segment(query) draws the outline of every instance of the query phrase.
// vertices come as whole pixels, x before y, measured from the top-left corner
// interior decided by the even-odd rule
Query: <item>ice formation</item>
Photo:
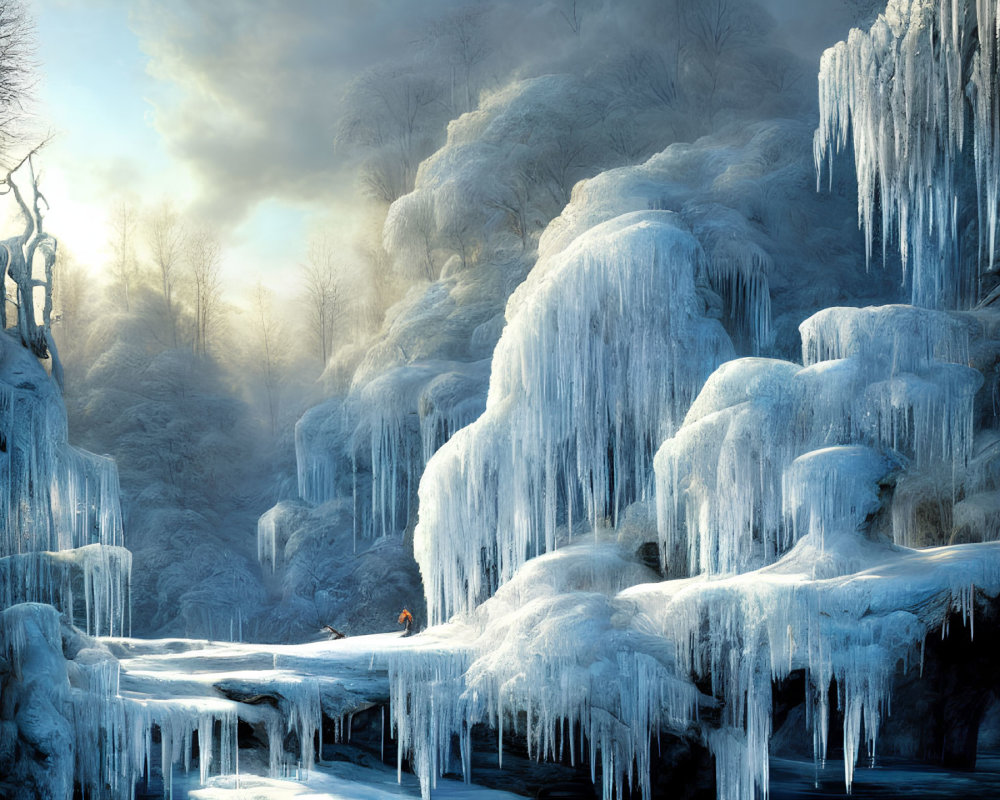
[[[945,313],[911,307],[890,306],[866,309],[830,308],[801,323],[805,366],[768,359],[741,359],[726,364],[710,377],[676,436],[664,443],[656,457],[658,519],[662,545],[669,560],[685,557],[690,572],[728,573],[770,564],[797,540],[799,533],[782,512],[783,487],[795,487],[784,474],[796,458],[816,449],[836,445],[865,444],[893,452],[921,467],[942,462],[958,467],[968,462],[973,439],[974,396],[982,382],[982,374],[964,364],[968,357],[968,333],[961,319]],[[896,539],[907,542],[906,518],[897,517]]]
[[[75,785],[89,797],[118,799],[135,797],[137,784],[160,773],[165,797],[170,797],[179,774],[193,772],[202,786],[211,776],[240,775],[238,723],[249,724],[266,743],[266,765],[271,777],[308,776],[323,745],[322,717],[333,719],[336,739],[349,737],[351,715],[387,699],[386,660],[390,652],[406,642],[396,634],[298,646],[239,645],[177,640],[147,641],[124,639],[85,640],[61,623],[53,606],[23,602],[0,611],[0,655],[11,669],[4,685],[4,702],[25,711],[17,715],[13,731],[46,758],[37,769],[48,772],[47,786],[53,798],[72,798]],[[6,760],[14,747],[8,722],[0,726],[0,765],[12,767]],[[36,769],[34,759],[25,759],[14,769]],[[288,753],[285,742],[290,735],[298,746]],[[11,777],[29,781],[34,776],[20,773]]]
[[[29,601],[51,602],[72,615],[84,611],[79,621],[92,634],[122,634],[128,630],[128,588],[132,560],[124,548],[117,468],[111,459],[73,448],[68,443],[65,411],[58,390],[27,350],[5,337],[0,337],[0,573],[4,578],[0,590],[6,605]]]
[[[697,731],[715,757],[718,798],[749,800],[767,793],[773,685],[801,670],[805,676],[807,717],[817,761],[826,759],[833,716],[828,700],[833,685],[841,715],[845,782],[849,791],[860,755],[874,759],[881,722],[890,711],[891,690],[896,676],[920,671],[924,638],[938,632],[950,613],[959,613],[971,629],[976,600],[1000,595],[1000,565],[995,544],[913,551],[870,540],[870,519],[884,502],[883,483],[899,465],[871,447],[851,445],[824,448],[801,455],[787,469],[784,510],[801,535],[796,545],[773,566],[721,579],[695,578],[655,583],[614,544],[572,546],[530,561],[469,617],[441,631],[453,638],[450,647],[435,643],[423,653],[399,652],[390,659],[394,709],[401,747],[409,751],[429,793],[436,775],[459,766],[448,761],[452,739],[467,737],[470,725],[486,720],[501,732],[513,724],[536,758],[579,758],[600,773],[604,798],[619,797],[627,784],[650,798],[650,734]],[[696,680],[711,688],[708,696],[697,691]]]
[[[468,732],[473,724],[486,721],[500,733],[500,761],[503,765],[503,735],[511,731],[525,737],[530,756],[537,758],[568,758],[574,764],[590,764],[593,779],[600,765],[606,798],[616,787],[633,780],[648,788],[648,733],[670,725],[682,727],[696,719],[699,700],[709,702],[689,683],[676,677],[671,656],[655,645],[648,653],[633,633],[618,628],[612,596],[624,587],[654,578],[648,570],[625,557],[613,543],[592,546],[572,545],[529,561],[464,623],[442,628],[443,640],[432,641],[418,652],[400,651],[389,656],[394,719],[402,754],[411,753],[426,797],[440,773],[460,769],[468,777]],[[458,736],[464,764],[450,763],[452,736]],[[521,724],[519,712],[527,712]]]
[[[544,257],[508,304],[508,324],[496,349],[485,415],[451,439],[429,462],[420,486],[420,516],[413,548],[424,579],[431,620],[442,620],[485,599],[529,557],[554,548],[558,524],[573,525],[574,513],[597,525],[616,518],[633,499],[646,493],[653,444],[672,431],[707,374],[733,352],[727,336],[716,320],[703,317],[704,305],[696,286],[704,255],[699,243],[676,214],[662,211],[628,213],[591,229],[559,253]]]
[[[852,144],[858,183],[858,218],[866,236],[869,258],[876,232],[880,232],[884,249],[891,234],[897,233],[904,269],[909,271],[913,304],[942,308],[969,307],[978,299],[980,272],[994,265],[1000,192],[1000,144],[996,124],[1000,91],[998,76],[997,4],[991,0],[934,3],[923,0],[892,0],[868,32],[852,29],[849,38],[824,53],[819,72],[820,123],[815,137],[815,160],[820,181],[824,162],[831,173],[834,153]],[[970,229],[978,239],[978,249],[962,244]]]
[[[633,788],[651,797],[651,739],[665,731],[699,740],[715,757],[718,797],[739,800],[767,796],[774,685],[800,673],[816,760],[828,756],[835,685],[848,791],[862,751],[872,757],[897,677],[921,669],[922,642],[958,612],[972,634],[977,604],[1000,597],[1000,557],[997,543],[911,550],[920,482],[951,483],[955,522],[969,538],[996,538],[997,462],[977,421],[972,316],[909,306],[825,309],[800,324],[803,364],[761,357],[734,359],[733,338],[748,352],[766,352],[776,338],[771,301],[789,282],[788,253],[801,243],[774,191],[793,184],[799,164],[782,156],[796,125],[757,125],[737,145],[674,146],[642,166],[610,171],[576,187],[572,201],[539,241],[539,263],[511,299],[492,364],[484,351],[500,329],[493,304],[467,302],[473,280],[451,274],[402,301],[343,396],[305,415],[296,430],[300,495],[332,516],[353,505],[355,536],[371,540],[412,523],[413,485],[422,471],[415,545],[432,622],[467,612],[428,636],[283,648],[208,644],[107,642],[121,657],[122,668],[98,649],[67,664],[56,610],[33,604],[10,605],[0,616],[0,641],[18,693],[73,711],[72,735],[53,717],[52,743],[76,736],[56,789],[125,797],[154,764],[153,729],[167,793],[176,763],[190,768],[197,739],[200,778],[239,770],[237,724],[248,723],[267,739],[271,775],[312,768],[324,715],[350,730],[350,712],[385,699],[386,670],[401,761],[409,756],[427,797],[444,771],[471,769],[471,727],[482,722],[523,735],[532,756],[587,761],[607,800]],[[897,230],[915,304],[940,309],[971,304],[978,296],[978,264],[960,248],[973,200],[981,248],[992,254],[997,214],[996,37],[975,40],[970,30],[996,31],[994,3],[893,1],[868,35],[857,32],[823,58],[817,165],[854,134],[860,220],[872,247],[876,195],[882,199],[881,231]],[[5,601],[49,599],[71,609],[82,579],[88,629],[122,631],[125,565],[112,465],[62,448],[59,408],[36,403],[16,412],[39,423],[5,430],[1,461],[13,491],[3,508]],[[538,209],[495,169],[483,179],[405,198],[390,214],[386,239],[418,244],[432,222],[439,239],[401,254],[434,275],[441,250],[451,249],[464,270],[472,240],[458,192],[490,191],[495,217],[474,224],[519,235],[521,251],[531,250]],[[305,540],[312,512],[281,504],[259,521],[259,554],[273,567]],[[629,506],[648,512],[654,490],[662,566],[690,577],[666,581],[639,561],[620,524]],[[510,120],[476,112],[453,127],[453,138],[495,126],[504,140]],[[542,78],[529,93],[564,98],[567,81]],[[551,551],[587,520],[596,540]],[[34,390],[17,382],[0,399],[1,413]],[[422,168],[426,177],[464,153],[456,146]],[[816,308],[805,300],[782,311],[798,321]],[[972,157],[965,141],[966,97],[971,108]],[[290,760],[280,744],[290,734],[299,742]],[[485,411],[480,402],[486,369],[491,371]]]
[[[508,305],[508,325],[495,354],[486,414],[432,457],[420,486],[421,515],[415,543],[433,619],[466,610],[447,627],[454,646],[391,661],[396,720],[428,792],[447,764],[451,739],[485,719],[501,730],[524,713],[529,750],[544,758],[577,741],[601,767],[604,798],[620,796],[628,783],[649,797],[648,737],[662,726],[697,733],[714,755],[719,798],[767,796],[773,684],[803,672],[816,759],[827,757],[834,685],[843,721],[844,780],[849,791],[862,748],[872,758],[895,680],[921,665],[923,640],[958,612],[972,633],[975,605],[1000,596],[1000,564],[995,543],[912,551],[899,545],[915,538],[906,487],[923,480],[951,484],[958,518],[980,538],[992,538],[993,459],[979,459],[976,397],[984,376],[971,365],[974,318],[932,309],[971,305],[980,295],[976,254],[959,253],[971,204],[978,200],[981,249],[993,249],[997,194],[990,184],[999,145],[992,138],[996,38],[979,45],[971,30],[996,30],[993,4],[893,2],[868,35],[857,32],[824,57],[821,78],[822,124],[814,142],[817,167],[853,131],[859,183],[859,215],[871,249],[875,196],[882,197],[882,232],[898,229],[914,305],[825,309],[801,323],[803,363],[750,357],[721,364],[695,398],[669,358],[649,380],[626,380],[635,353],[648,353],[646,316],[673,310],[662,301],[646,311],[623,281],[601,303],[612,322],[623,305],[635,310],[627,341],[619,342],[588,304],[599,285],[584,253],[606,254],[605,233],[623,231],[622,198],[646,197],[650,209],[675,209],[706,257],[710,285],[720,296],[738,296],[758,344],[767,339],[769,255],[752,229],[732,268],[710,264],[717,216],[691,205],[679,182],[655,182],[653,166],[609,172],[576,188],[573,201],[542,237],[539,265]],[[657,518],[667,567],[695,577],[652,583],[632,574],[630,589],[602,580],[609,557],[599,546],[576,547],[527,560],[556,544],[556,529],[571,530],[577,505],[594,520],[617,518],[622,477],[639,500],[649,465],[642,444],[681,422],[655,455]],[[962,160],[965,98],[972,98],[973,158]],[[636,398],[660,410],[637,428]],[[581,560],[590,568],[580,583],[564,580]],[[574,275],[573,294],[560,294],[563,271]],[[606,435],[578,434],[574,418]],[[973,61],[971,89],[963,87],[967,57]],[[626,423],[617,430],[599,428],[606,417]],[[665,383],[680,387],[668,403],[661,393]],[[727,227],[740,240],[739,218]],[[624,451],[628,472],[614,459]]]
[[[78,621],[83,629],[96,635],[124,635],[130,631],[130,594],[129,579],[132,563],[131,553],[122,547],[93,544],[67,550],[26,553],[0,558],[0,605],[6,607],[25,602],[47,603],[65,612],[71,620]]]
[[[398,366],[357,380],[347,398],[338,398],[309,410],[296,425],[296,450],[300,498],[317,506],[345,496],[351,498],[354,509],[355,549],[358,539],[368,540],[402,531],[413,518],[417,483],[428,458],[452,435],[481,414],[489,361],[466,363],[434,360]],[[271,518],[264,514],[259,523],[260,558],[270,558],[273,566]]]

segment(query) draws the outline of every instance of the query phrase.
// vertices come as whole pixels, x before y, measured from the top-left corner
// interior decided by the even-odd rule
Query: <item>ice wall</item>
[[[1000,596],[1000,560],[995,543],[916,551],[873,540],[872,517],[885,507],[887,478],[900,468],[895,459],[867,445],[822,447],[799,456],[784,471],[783,511],[800,537],[792,549],[770,567],[725,577],[658,581],[615,543],[575,544],[527,562],[494,595],[466,617],[451,622],[422,653],[400,652],[390,662],[394,709],[402,752],[410,754],[427,794],[432,792],[435,775],[461,768],[468,777],[468,730],[481,721],[524,738],[533,757],[588,762],[605,798],[621,797],[626,785],[650,798],[650,741],[662,731],[699,738],[715,756],[718,798],[752,800],[767,793],[772,725],[772,686],[798,672],[805,676],[806,735],[812,735],[815,759],[826,760],[832,736],[842,741],[845,786],[850,791],[856,765],[874,758],[882,722],[890,712],[893,685],[899,676],[920,674],[924,637],[946,634],[948,616],[958,612],[972,636],[976,603]],[[835,731],[830,698],[833,686],[842,724]],[[453,736],[461,743],[462,765],[450,760]]]
[[[412,659],[402,655],[392,666],[398,725],[429,792],[435,773],[448,769],[448,743],[484,719],[500,729],[525,716],[528,745],[538,757],[556,757],[577,744],[601,770],[604,798],[620,796],[628,783],[650,796],[648,741],[662,727],[699,736],[716,757],[718,797],[750,800],[767,794],[773,684],[801,671],[806,677],[806,708],[817,760],[826,758],[831,730],[830,689],[836,684],[847,790],[862,751],[872,757],[895,679],[919,667],[923,639],[957,611],[970,626],[976,603],[1000,595],[1000,565],[994,544],[920,551],[907,549],[913,521],[898,487],[916,479],[951,484],[955,493],[992,487],[987,458],[980,462],[976,397],[984,378],[971,364],[984,339],[974,315],[902,305],[815,310],[808,292],[788,285],[819,276],[818,260],[804,264],[799,278],[784,269],[787,242],[808,240],[790,221],[766,170],[754,173],[732,148],[671,148],[642,167],[610,172],[577,186],[572,202],[541,239],[539,265],[509,303],[507,326],[496,351],[486,413],[432,457],[421,483],[421,516],[415,542],[433,620],[464,610],[449,626],[456,646]],[[691,296],[702,300],[700,311],[746,327],[761,349],[775,291],[781,291],[783,316],[799,312],[802,364],[770,358],[744,358],[721,364],[698,393],[663,401],[662,386],[686,375],[670,358],[641,379],[618,380],[650,350],[648,323],[662,330],[680,321],[672,306],[683,294],[643,305],[656,286],[637,292],[622,277],[602,296],[606,274],[627,275],[606,256],[635,250],[627,221],[677,208],[670,236],[695,240],[705,271],[691,270]],[[577,507],[592,519],[615,518],[622,449],[637,498],[648,461],[634,455],[655,434],[654,421],[668,429],[684,419],[654,458],[660,542],[669,568],[693,577],[611,589],[600,580],[607,555],[587,547],[591,583],[562,580],[575,571],[569,549],[531,559],[557,543],[556,530],[572,530]],[[916,301],[935,307],[969,299],[969,274],[904,250]],[[743,145],[767,164],[779,135],[771,128]],[[728,206],[709,194],[692,172],[736,191]],[[636,311],[622,340],[608,333],[621,307]],[[987,515],[971,503],[964,519],[988,534]],[[750,185],[766,199],[761,216],[746,213]],[[852,299],[865,294],[845,271],[840,289]],[[730,253],[737,282],[712,258]],[[632,408],[657,410],[638,424]],[[727,308],[732,296],[740,297],[740,315]],[[604,417],[622,424],[600,429]]]
[[[132,565],[132,554],[123,547],[92,544],[76,548],[58,551],[45,551],[12,555],[0,559],[0,606],[6,607],[25,602],[46,603],[59,609],[83,629],[96,635],[122,636],[129,633],[131,627],[129,578]]]
[[[656,575],[624,554],[614,543],[606,540],[599,544],[573,544],[529,561],[463,622],[454,621],[416,651],[400,651],[389,658],[394,726],[399,735],[399,758],[410,755],[426,797],[432,792],[437,776],[451,770],[471,775],[469,733],[473,724],[488,723],[500,734],[499,764],[504,764],[504,736],[523,736],[531,758],[568,759],[573,765],[589,765],[596,781],[599,767],[606,798],[627,782],[649,788],[649,733],[664,728],[683,728],[697,719],[699,702],[713,703],[688,682],[677,678],[672,655],[660,646],[644,647],[641,634],[621,628],[621,607],[612,599],[622,588],[654,579]],[[461,764],[451,757],[454,736],[459,737]]]
[[[832,177],[834,154],[852,145],[858,184],[858,220],[865,234],[869,259],[876,234],[881,236],[883,251],[895,234],[915,305],[944,308],[969,307],[981,293],[981,275],[994,267],[1000,192],[1000,137],[996,123],[1000,93],[998,78],[997,3],[992,0],[941,2],[922,0],[892,0],[868,32],[852,29],[849,38],[823,53],[819,76],[820,123],[815,136],[815,157],[819,181],[825,164]]]
[[[241,775],[238,724],[251,725],[264,753],[254,753],[252,763],[275,779],[310,772],[323,748],[323,716],[331,720],[337,742],[349,737],[351,715],[386,699],[384,651],[398,645],[397,636],[375,637],[355,643],[315,643],[295,647],[238,645],[190,640],[91,639],[70,627],[51,604],[23,603],[0,610],[0,695],[0,793],[65,800],[78,796],[115,800],[134,798],[146,777],[147,793],[161,778],[163,798],[177,796],[180,773],[188,773],[180,787],[206,783],[211,775]]]
[[[704,316],[705,305],[696,285],[704,268],[702,247],[676,213],[648,210],[624,215],[592,228],[562,251],[542,259],[508,304],[508,323],[495,352],[486,412],[475,424],[459,432],[430,461],[420,486],[420,519],[415,535],[415,554],[423,575],[431,620],[442,620],[483,600],[527,559],[555,547],[557,527],[583,515],[594,526],[616,518],[626,504],[646,493],[653,443],[672,431],[707,374],[733,351],[720,323]]]
[[[641,165],[611,170],[576,185],[571,202],[547,228],[539,243],[539,262],[507,306],[507,325],[495,352],[486,414],[450,442],[430,461],[422,479],[415,547],[427,589],[432,619],[443,619],[482,600],[529,556],[554,547],[557,529],[570,530],[583,518],[592,525],[615,521],[626,504],[648,493],[650,456],[660,437],[678,425],[709,370],[733,353],[725,338],[735,338],[744,348],[763,350],[773,346],[772,284],[784,300],[793,294],[793,276],[806,270],[819,286],[837,269],[845,281],[857,278],[836,247],[824,247],[807,268],[802,266],[802,239],[796,252],[789,244],[791,231],[806,231],[819,242],[831,233],[819,208],[788,200],[811,173],[806,129],[792,122],[771,122],[668,149]],[[662,232],[651,239],[626,226],[641,220]],[[698,325],[716,331],[700,341],[693,334]],[[688,250],[666,245],[670,237]]]
[[[90,633],[121,633],[128,629],[128,587],[132,560],[124,549],[117,468],[112,460],[71,447],[67,442],[66,416],[59,391],[30,353],[5,336],[0,337],[0,570],[6,579],[2,593],[7,604],[29,601],[53,602],[76,618]]]

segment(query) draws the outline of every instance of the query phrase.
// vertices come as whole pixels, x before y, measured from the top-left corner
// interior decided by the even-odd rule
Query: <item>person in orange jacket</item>
[[[413,622],[413,616],[408,609],[404,608],[400,614],[397,623],[405,626],[404,635],[405,636],[410,634]]]

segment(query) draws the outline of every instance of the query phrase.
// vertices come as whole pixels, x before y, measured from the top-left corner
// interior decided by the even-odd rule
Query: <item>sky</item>
[[[51,206],[46,225],[79,262],[98,271],[109,258],[107,214],[122,199],[150,206],[165,200],[221,233],[227,246],[223,273],[234,282],[253,283],[258,276],[280,292],[291,270],[303,260],[309,232],[319,225],[347,231],[353,219],[351,178],[335,161],[333,112],[348,71],[307,51],[320,37],[295,28],[278,3],[262,3],[256,23],[233,27],[242,17],[236,3],[216,2],[213,15],[195,3],[122,2],[118,0],[32,0],[27,7],[36,24],[38,78],[34,94],[37,121],[31,142],[53,134],[38,161],[42,174],[41,183]],[[332,87],[329,98],[318,84],[326,80]],[[301,82],[307,71],[315,85]],[[303,69],[305,60],[320,68]]]
[[[295,266],[303,261],[310,232],[321,228],[335,241],[347,241],[360,213],[353,178],[334,145],[339,103],[350,80],[362,70],[412,47],[429,13],[462,4],[463,0],[218,0],[22,0],[37,29],[36,139],[53,134],[40,159],[42,186],[51,205],[47,226],[80,263],[99,271],[108,259],[107,211],[124,198],[149,206],[165,200],[224,235],[224,276],[247,286],[259,278],[281,294]],[[843,36],[857,0],[765,0],[764,4],[788,33],[790,47],[816,60],[823,47]]]

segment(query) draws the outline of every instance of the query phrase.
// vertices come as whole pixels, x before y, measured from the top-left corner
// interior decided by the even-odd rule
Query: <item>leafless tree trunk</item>
[[[381,202],[390,203],[412,189],[417,167],[433,148],[431,139],[439,131],[434,123],[441,114],[440,101],[443,89],[434,78],[402,68],[384,68],[370,71],[353,83],[346,96],[346,111],[337,136],[339,142],[355,146],[368,153],[364,168],[363,181],[373,197]]]
[[[194,293],[195,327],[194,350],[196,354],[204,356],[209,352],[212,332],[217,320],[221,290],[220,272],[221,264],[221,249],[217,237],[210,231],[204,229],[191,236],[188,245],[188,253],[189,267]]]
[[[0,150],[5,150],[14,142],[13,129],[19,117],[23,115],[23,99],[31,93],[34,49],[32,23],[18,0],[0,0]]]
[[[279,378],[281,339],[278,324],[272,312],[272,297],[259,280],[255,287],[253,297],[253,311],[260,349],[257,358],[262,371],[268,410],[269,427],[272,437],[277,436],[280,398],[280,382]]]
[[[475,75],[479,66],[491,53],[493,48],[488,38],[487,10],[485,6],[460,9],[434,22],[430,27],[430,36],[434,47],[443,49],[450,66],[451,80],[451,112],[455,114],[472,110],[478,91]],[[464,88],[464,104],[461,109],[457,108],[454,95],[458,74],[461,75]]]
[[[128,201],[123,200],[114,207],[111,224],[112,234],[110,245],[113,253],[112,274],[125,311],[131,311],[131,294],[138,276],[138,262],[136,252],[136,236],[137,214],[134,206]]]
[[[321,236],[312,243],[309,249],[307,263],[302,266],[302,283],[308,310],[308,322],[310,330],[310,336],[315,342],[321,363],[325,368],[330,356],[334,329],[342,310],[343,296],[336,269],[336,257],[333,243],[325,236]]]
[[[182,258],[185,242],[185,233],[177,213],[165,202],[154,211],[147,223],[147,235],[150,252],[159,277],[167,316],[170,327],[172,346],[178,347],[178,312],[174,296],[178,271]]]
[[[38,188],[38,182],[33,163],[33,156],[44,143],[34,149],[9,171],[0,185],[13,194],[21,213],[25,226],[23,233],[0,242],[0,276],[9,275],[16,287],[17,326],[22,343],[41,359],[49,356],[49,349],[53,349],[53,364],[57,379],[61,381],[61,367],[51,343],[51,331],[53,268],[56,259],[57,243],[55,238],[44,232],[41,206],[48,203]],[[42,288],[44,292],[43,307],[43,325],[39,328],[35,317],[34,288]],[[31,193],[26,199],[13,175],[26,166]],[[34,279],[35,253],[42,253],[44,265],[44,279]],[[6,328],[5,302],[0,320]]]

